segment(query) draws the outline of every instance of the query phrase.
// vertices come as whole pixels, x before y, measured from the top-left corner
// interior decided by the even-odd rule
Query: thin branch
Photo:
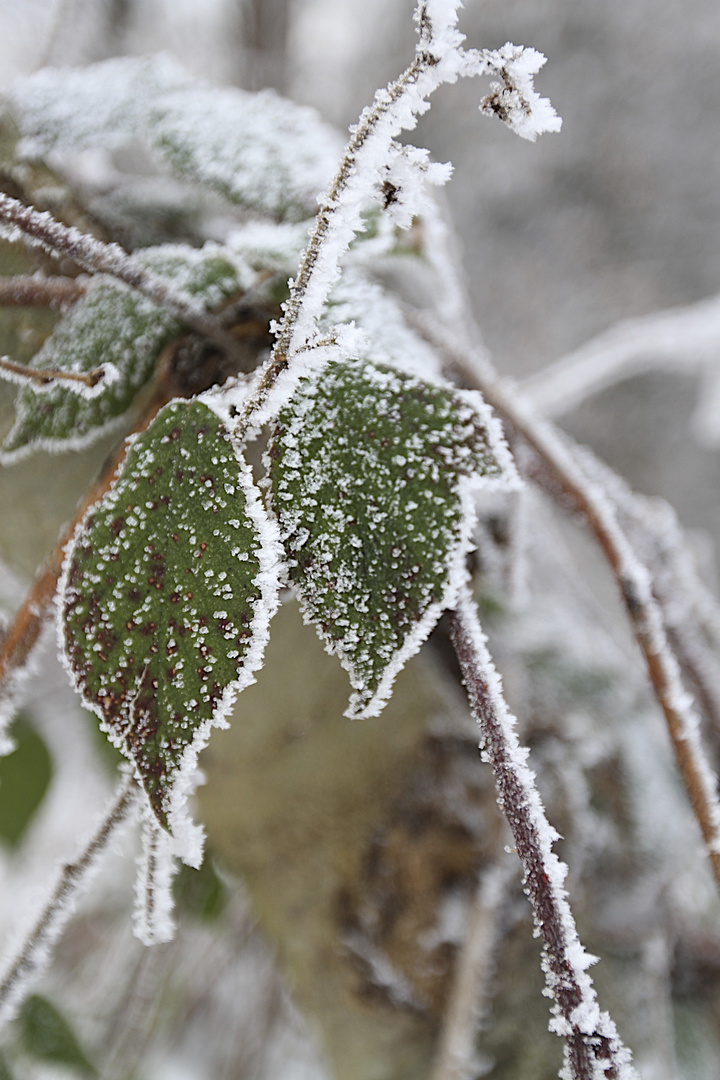
[[[510,888],[516,886],[517,878],[515,868],[509,860],[485,874],[479,884],[472,902],[462,947],[456,960],[454,977],[443,1019],[443,1023],[430,1080],[470,1080],[475,1074],[473,1067],[478,1024],[488,992],[488,983],[493,974],[499,930],[499,917],[509,898]]]
[[[8,357],[0,356],[0,371],[6,372],[10,376],[12,381],[23,383],[31,382],[42,386],[46,386],[61,382],[78,383],[92,389],[105,379],[107,374],[107,366],[102,366],[85,373],[72,372],[50,369],[41,369],[28,367],[15,362]]]
[[[19,1002],[28,990],[28,984],[38,979],[49,961],[51,949],[74,910],[77,897],[85,885],[100,856],[106,851],[111,837],[128,818],[138,798],[138,788],[134,777],[126,777],[94,833],[75,859],[62,866],[56,886],[38,918],[16,952],[0,982],[0,1025],[12,1019]]]
[[[18,275],[0,278],[0,306],[42,306],[63,311],[83,296],[88,289],[89,279],[83,276],[71,278],[61,276],[49,277],[38,275]]]
[[[444,329],[431,328],[426,320],[417,318],[416,325],[447,359],[449,367],[482,393],[488,402],[522,439],[548,470],[552,479],[550,494],[582,515],[598,542],[616,579],[638,643],[644,656],[652,688],[663,711],[679,767],[703,836],[716,880],[720,887],[720,805],[717,792],[717,780],[709,766],[699,738],[699,723],[689,698],[683,687],[677,662],[669,646],[661,611],[653,594],[650,573],[638,559],[618,521],[616,510],[606,492],[585,473],[581,464],[582,452],[571,440],[537,415],[513,384],[497,375],[487,360],[465,347],[449,343],[449,336]]]
[[[243,403],[234,435],[242,439],[264,404],[276,382],[295,356],[318,345],[318,322],[331,291],[340,273],[340,262],[354,237],[363,230],[363,215],[374,192],[377,196],[381,172],[397,151],[396,137],[405,129],[413,128],[417,117],[427,110],[430,95],[444,83],[454,83],[458,78],[500,73],[514,93],[515,108],[506,110],[503,120],[521,136],[533,138],[543,130],[558,130],[560,122],[550,104],[532,90],[532,74],[545,60],[538,54],[508,45],[499,50],[463,50],[463,37],[456,28],[458,0],[443,5],[419,0],[415,14],[419,35],[415,57],[403,73],[386,88],[377,91],[372,105],[365,109],[352,131],[338,171],[322,204],[287,302],[272,353],[259,376],[252,393]]]
[[[483,755],[493,767],[498,793],[498,801],[508,821],[523,868],[526,890],[533,907],[536,927],[544,946],[543,966],[548,990],[555,1003],[555,1017],[550,1027],[565,1038],[567,1063],[571,1080],[629,1080],[636,1076],[629,1051],[624,1047],[608,1014],[599,1011],[594,988],[586,969],[592,961],[582,948],[563,885],[566,869],[551,848],[558,835],[547,820],[532,774],[526,763],[527,751],[518,744],[514,718],[509,714],[502,695],[500,681],[487,650],[472,598],[466,590],[456,611],[450,614],[450,636],[459,662],[472,710],[480,728]]]
[[[89,273],[106,273],[145,295],[174,315],[186,326],[213,341],[229,355],[235,355],[236,343],[231,334],[214,318],[206,313],[192,296],[177,289],[161,277],[146,268],[117,244],[106,244],[75,228],[63,225],[46,212],[40,212],[0,192],[0,218],[6,237],[22,239],[53,254],[67,256]]]
[[[570,411],[587,398],[621,381],[648,370],[688,371],[717,358],[720,347],[720,297],[716,296],[688,306],[674,308],[645,317],[625,320],[525,380],[522,385],[523,391],[545,417],[557,418]]]
[[[64,529],[56,546],[42,567],[34,583],[5,633],[0,639],[0,729],[12,719],[15,694],[41,633],[45,621],[51,610],[63,564],[64,550],[89,507],[99,500],[112,484],[122,464],[129,446],[124,441],[106,464],[98,480],[91,488],[81,502],[72,520]],[[132,432],[138,433],[146,429],[157,413],[174,395],[173,388],[160,384]]]

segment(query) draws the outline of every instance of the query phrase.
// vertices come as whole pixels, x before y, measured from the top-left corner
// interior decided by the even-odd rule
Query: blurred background
[[[154,968],[130,939],[127,891],[132,859],[113,873],[64,945],[46,994],[69,1008],[84,1046],[110,1046],[101,1075],[106,1080],[146,1077],[156,1080],[321,1080],[330,1057],[338,1080],[399,1080],[424,1074],[441,1012],[441,991],[425,991],[426,970],[377,930],[390,893],[386,863],[394,839],[408,856],[406,893],[413,892],[413,859],[429,858],[437,878],[433,963],[458,944],[471,871],[433,861],[436,842],[447,854],[458,831],[466,830],[456,855],[483,864],[502,837],[491,786],[475,778],[474,728],[428,656],[409,668],[387,736],[367,728],[368,747],[387,737],[388,774],[375,764],[371,786],[363,763],[351,782],[339,767],[349,756],[371,762],[336,724],[347,686],[290,608],[277,622],[269,659],[270,679],[247,704],[246,745],[207,759],[213,782],[200,797],[213,844],[248,883],[254,908],[213,871],[185,904],[192,923],[179,946],[161,947]],[[526,384],[538,403],[647,495],[664,497],[676,507],[707,581],[713,584],[720,531],[720,309],[720,96],[720,7],[711,0],[483,0],[468,0],[460,21],[470,46],[531,45],[549,58],[535,83],[563,118],[563,131],[530,145],[477,111],[483,89],[471,81],[442,89],[411,138],[456,169],[441,197],[456,230],[459,261],[481,334],[498,370]],[[629,646],[616,609],[604,614],[563,559],[565,542],[588,565],[582,544],[533,506],[537,527],[527,546],[541,577],[530,602],[533,617],[497,624],[494,646],[544,772],[544,791],[578,870],[572,881],[589,944],[604,954],[597,981],[626,1024],[648,1080],[714,1080],[720,1065],[720,933],[684,803],[672,777],[641,672],[620,676]],[[170,52],[196,77],[253,90],[268,86],[311,106],[344,131],[376,91],[405,67],[414,47],[411,0],[0,0],[0,90],[43,65],[82,65],[114,55]],[[547,1080],[557,1074],[559,1049],[550,1035],[525,902],[519,894],[506,904],[494,1021],[475,1070],[496,1080]],[[63,791],[45,807],[22,860],[8,855],[5,882],[31,892],[45,880],[48,856],[105,797],[111,781],[96,778],[82,800],[69,798],[89,772],[94,745],[58,672],[34,689],[33,722],[59,760],[58,715],[79,749],[76,761],[63,763]],[[310,763],[320,759],[324,775],[341,778],[327,799],[351,823],[324,854],[315,845],[329,810],[321,800],[300,841],[281,821],[266,793],[284,787],[303,808],[318,794]],[[325,925],[332,910],[366,975],[360,1020],[352,1030],[339,1002],[355,985],[347,971],[335,972]],[[254,924],[257,910],[309,1011],[324,1017],[323,1045],[304,1025]],[[391,978],[381,981],[381,961],[394,947],[393,962],[409,976],[414,1001],[400,1008]],[[349,870],[339,916],[335,873],[351,843],[367,845],[365,861]],[[70,1039],[63,1052],[32,1068],[83,1073],[82,1050]],[[23,591],[9,574],[0,584],[10,607]],[[406,932],[417,940],[431,915],[415,912]],[[293,879],[295,850],[309,853],[301,886]],[[382,821],[367,816],[368,789],[384,807]],[[328,972],[324,991],[298,971]],[[594,833],[591,842],[573,832],[581,817]],[[378,1054],[366,1060],[359,1049],[373,1035]],[[201,921],[222,911],[222,935]],[[400,884],[390,899],[404,911],[407,897]],[[94,996],[106,1003],[94,1013],[86,1005]],[[171,1001],[161,995],[172,971]],[[377,1011],[379,999],[401,1012]]]

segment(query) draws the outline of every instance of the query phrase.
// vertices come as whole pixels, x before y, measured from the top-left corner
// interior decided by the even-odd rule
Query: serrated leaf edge
[[[337,656],[349,676],[354,691],[343,715],[351,719],[367,719],[380,715],[391,696],[395,680],[409,659],[420,650],[444,612],[453,609],[467,580],[466,557],[474,550],[473,535],[477,521],[476,494],[519,490],[522,485],[500,421],[478,391],[457,389],[440,380],[432,380],[433,384],[452,390],[453,394],[472,408],[480,418],[487,433],[488,446],[500,469],[500,475],[488,476],[477,473],[467,476],[458,476],[457,494],[461,510],[457,542],[449,553],[446,561],[447,573],[441,600],[430,606],[401,646],[388,662],[377,689],[371,698],[363,703],[363,682],[358,677],[351,659],[342,649],[342,642],[327,641],[321,635],[312,618],[298,586],[292,587],[299,604],[304,623],[314,627],[327,653]]]
[[[253,581],[261,595],[249,625],[250,641],[244,660],[241,676],[227,685],[212,717],[198,726],[193,739],[185,748],[167,795],[167,817],[173,842],[173,854],[189,865],[198,869],[202,862],[205,832],[202,826],[192,821],[187,804],[198,782],[197,758],[208,742],[213,728],[229,728],[227,717],[241,691],[256,681],[255,674],[262,666],[269,635],[270,623],[279,605],[279,592],[284,573],[284,554],[276,521],[266,510],[249,466],[234,441],[227,436],[238,464],[238,481],[245,497],[245,511],[256,529],[260,540],[258,555],[260,569]],[[107,725],[100,706],[86,697],[81,682],[76,676],[66,649],[62,608],[75,547],[88,519],[104,499],[113,492],[122,476],[122,469],[108,491],[84,513],[64,551],[62,570],[55,599],[55,621],[59,659],[80,699],[100,719],[100,728],[117,748],[124,752],[124,740]],[[139,436],[134,434],[125,439],[128,451]],[[134,774],[142,787],[142,777],[137,769]]]

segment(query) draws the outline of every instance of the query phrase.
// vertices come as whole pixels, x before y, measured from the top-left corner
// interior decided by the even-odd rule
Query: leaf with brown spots
[[[218,416],[201,401],[170,403],[131,446],[122,473],[109,493],[87,513],[68,551],[61,585],[60,630],[66,663],[83,700],[98,714],[112,742],[133,761],[159,822],[176,836],[190,774],[213,725],[221,726],[228,707],[261,664],[270,618],[276,607],[279,551],[272,523],[267,519],[247,465],[238,457]]]
[[[290,569],[306,619],[314,624],[327,649],[340,657],[355,690],[347,716],[379,714],[405,661],[419,649],[445,608],[452,605],[464,574],[465,556],[470,546],[474,488],[506,487],[515,481],[515,471],[497,421],[479,396],[430,383],[368,360],[333,361],[317,376],[305,378],[280,417],[268,451],[269,486]]]

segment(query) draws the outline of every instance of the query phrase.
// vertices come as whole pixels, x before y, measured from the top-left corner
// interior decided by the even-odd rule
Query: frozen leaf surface
[[[252,674],[260,665],[270,619],[276,605],[278,549],[274,529],[261,506],[247,466],[236,455],[217,416],[201,401],[171,403],[132,445],[122,473],[111,492],[91,510],[79,528],[66,560],[61,592],[60,631],[69,670],[83,699],[100,717],[109,737],[134,762],[158,821],[181,839],[185,797],[198,751],[207,740],[211,726],[219,726],[236,693],[254,679]]]
[[[348,716],[377,715],[388,698],[395,677],[406,660],[420,647],[446,606],[452,605],[464,573],[464,557],[470,545],[473,485],[505,486],[515,474],[497,424],[479,397],[435,385],[367,361],[332,361],[316,379],[306,378],[280,416],[269,450],[270,488],[293,581],[299,594],[306,619],[315,625],[328,650],[340,656],[355,689]]]
[[[231,201],[262,214],[295,221],[315,214],[318,195],[331,180],[341,145],[336,133],[311,109],[294,104],[267,90],[255,95],[235,88],[217,88],[193,80],[166,56],[137,58],[115,58],[81,69],[44,69],[16,84],[10,97],[24,140],[21,148],[30,156],[42,155],[49,150],[113,148],[139,139],[178,174],[219,192]]]
[[[151,300],[123,286],[99,278],[93,281],[86,295],[65,315],[31,363],[34,368],[88,373],[104,364],[113,364],[113,372],[92,395],[77,390],[77,384],[55,384],[41,391],[25,386],[16,397],[16,419],[3,444],[0,460],[7,464],[38,447],[50,450],[77,449],[94,440],[128,410],[136,393],[149,378],[162,349],[182,332],[182,324]],[[209,247],[201,251],[175,245],[141,251],[136,256],[139,262],[198,298],[208,310],[248,285],[251,271],[244,269],[239,260],[228,258],[221,250]]]

